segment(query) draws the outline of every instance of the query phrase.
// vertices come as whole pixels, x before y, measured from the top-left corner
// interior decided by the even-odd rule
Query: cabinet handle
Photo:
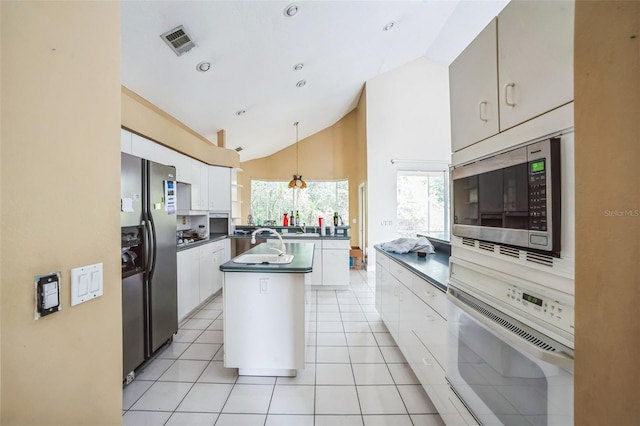
[[[504,88],[505,104],[508,106],[514,107],[516,106],[515,102],[511,102],[509,101],[510,97],[512,100],[513,96],[513,90],[515,87],[515,83],[507,83]],[[510,91],[512,96],[509,96]]]
[[[422,361],[424,365],[429,367],[433,366],[433,364],[429,362],[427,358],[422,358]]]
[[[480,120],[484,122],[488,122],[487,113],[487,108],[488,102],[486,101],[480,101],[478,105],[478,115]]]
[[[435,293],[428,291],[424,291],[423,294],[427,297],[431,298],[435,297]]]
[[[425,315],[425,319],[428,321],[435,321],[435,317],[434,317],[430,315]]]

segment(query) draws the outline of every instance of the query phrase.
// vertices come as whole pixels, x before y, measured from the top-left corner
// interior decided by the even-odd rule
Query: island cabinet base
[[[305,367],[305,312],[306,308],[305,291],[305,273],[224,272],[223,292],[224,306],[223,310],[224,328],[224,365],[228,368],[238,368],[240,375],[275,376],[296,376],[296,370]]]

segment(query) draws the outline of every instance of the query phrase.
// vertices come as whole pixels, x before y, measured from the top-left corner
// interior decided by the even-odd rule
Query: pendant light
[[[307,183],[302,180],[302,176],[298,174],[298,165],[299,161],[298,148],[299,143],[298,138],[298,126],[299,122],[295,122],[294,125],[296,128],[296,174],[293,175],[293,179],[288,183],[288,188],[294,188],[303,189],[307,187]]]

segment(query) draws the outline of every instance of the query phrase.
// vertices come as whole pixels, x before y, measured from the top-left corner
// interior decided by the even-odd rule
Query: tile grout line
[[[174,413],[176,412],[180,405],[186,398],[193,388],[194,388],[197,381],[203,374],[207,367],[205,367],[195,380],[191,384],[191,386],[177,405],[175,409],[171,413],[171,414],[167,420],[164,424],[165,426],[169,422]],[[208,329],[204,329],[194,340],[182,353],[182,354],[178,356],[172,365],[178,360],[180,356],[181,356],[191,347],[196,343],[196,340]],[[207,365],[208,366],[219,351],[222,350],[223,345],[222,344],[218,350],[213,354],[212,358]],[[192,314],[191,320],[195,314],[199,312],[204,309],[198,309]],[[211,324],[208,325],[211,326],[215,320],[211,320]],[[218,316],[219,318],[222,314],[222,311]],[[217,417],[216,420],[217,423]],[[203,304],[204,306],[204,301]]]

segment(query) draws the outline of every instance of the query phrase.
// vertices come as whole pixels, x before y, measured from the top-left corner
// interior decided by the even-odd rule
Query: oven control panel
[[[509,305],[513,306],[532,315],[541,320],[574,334],[574,308],[551,298],[542,296],[516,286],[511,286],[506,288],[505,294],[503,295],[502,300],[506,301]]]
[[[450,284],[463,290],[496,308],[540,331],[544,328],[550,333],[572,341],[575,334],[575,325],[574,297],[567,294],[503,272],[491,269],[457,258],[450,258]]]

